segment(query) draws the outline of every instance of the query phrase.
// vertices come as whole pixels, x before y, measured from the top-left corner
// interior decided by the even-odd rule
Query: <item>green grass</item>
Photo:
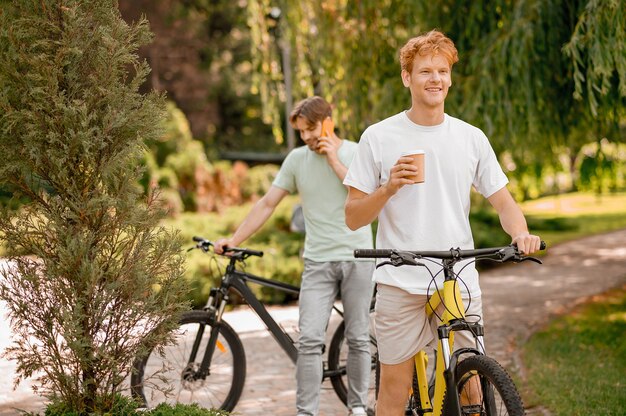
[[[558,243],[571,240],[590,235],[626,228],[626,193],[621,192],[599,196],[591,193],[574,193],[542,198],[522,203],[522,209],[527,217],[531,231],[536,233],[551,246]]]
[[[590,193],[573,193],[541,198],[520,204],[527,220],[530,232],[540,236],[548,245],[548,249],[559,243],[587,236],[626,228],[626,192],[603,195],[599,197]],[[497,213],[489,204],[479,200],[470,213],[470,221],[475,244],[477,248],[505,245],[510,243],[511,239],[502,229]],[[479,265],[480,268],[496,267],[496,265],[484,263]],[[541,256],[546,253],[542,252],[536,255]]]
[[[524,357],[528,372],[528,386],[532,393],[531,401],[540,403],[549,409],[556,416],[599,415],[614,416],[626,414],[626,286],[619,290],[615,290],[601,296],[595,296],[591,302],[577,308],[569,314],[556,319],[545,329],[535,334],[524,347]]]
[[[524,397],[527,404],[538,403],[548,408],[555,416],[598,415],[626,415],[626,323],[626,288],[595,297],[593,301],[551,322],[547,328],[533,335],[527,344],[523,346],[524,361],[527,371]],[[531,231],[541,236],[550,246],[590,235],[626,228],[626,192],[599,196],[589,193],[574,193],[538,199],[522,204],[522,209],[527,217]]]

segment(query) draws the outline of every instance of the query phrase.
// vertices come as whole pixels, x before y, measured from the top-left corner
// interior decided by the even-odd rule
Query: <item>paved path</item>
[[[548,248],[549,254],[545,257],[543,266],[528,262],[516,265],[510,265],[481,273],[481,279],[488,351],[506,366],[523,374],[516,347],[556,314],[563,312],[593,295],[626,284],[626,229],[617,232],[591,237]],[[226,319],[241,332],[248,361],[248,375],[243,396],[236,409],[236,415],[270,415],[281,416],[294,415],[295,401],[294,367],[256,318],[245,309],[230,313]],[[43,409],[43,401],[31,393],[28,380],[15,391],[11,391],[14,365],[6,361],[0,361],[0,416],[17,414],[15,408],[36,411]],[[330,386],[323,385],[321,415],[345,415],[346,410],[336,397]],[[272,308],[272,314],[287,328],[293,327],[297,321],[297,310],[293,307]],[[0,350],[8,345],[9,331],[5,321],[0,320]],[[541,408],[529,409],[530,414],[546,414]],[[335,319],[330,326],[336,325]]]

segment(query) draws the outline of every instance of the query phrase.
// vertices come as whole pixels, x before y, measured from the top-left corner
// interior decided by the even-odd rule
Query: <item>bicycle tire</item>
[[[345,369],[347,358],[348,347],[345,341],[345,324],[343,320],[337,328],[331,340],[328,355],[328,366],[329,370],[341,370],[342,375],[332,376],[330,379],[334,390],[340,400],[347,405],[348,383]],[[372,366],[372,371],[370,377],[370,386],[368,390],[368,400],[367,407],[368,414],[373,415],[377,396],[378,395],[379,377],[380,374],[376,342],[374,337],[370,335]]]
[[[456,368],[456,382],[457,392],[461,406],[461,415],[471,415],[478,414],[488,416],[499,416],[503,415],[516,416],[523,416],[525,412],[522,400],[511,378],[502,366],[492,358],[482,355],[468,357],[459,362]],[[477,393],[481,396],[479,400],[473,400],[471,404],[463,404],[461,398],[470,387],[468,382],[475,374],[479,377],[481,390]],[[451,411],[447,392],[443,408],[446,415]],[[476,396],[476,387],[474,387],[474,396]]]
[[[183,379],[183,374],[186,370],[190,351],[200,325],[207,326],[203,334],[201,346],[192,368],[198,369],[202,360],[212,325],[212,316],[204,311],[190,311],[183,314],[180,320],[179,333],[174,344],[165,347],[162,354],[154,350],[142,359],[136,360],[131,378],[131,392],[133,397],[143,402],[144,406],[151,409],[161,402],[186,404],[197,403],[203,407],[229,411],[233,410],[241,395],[245,383],[246,371],[246,358],[241,340],[231,326],[224,321],[219,324],[218,344],[215,349],[209,370],[209,375],[203,380],[189,381]]]
[[[423,415],[421,403],[421,399],[418,384],[417,374],[415,368],[413,370],[413,377],[412,382],[411,391],[405,412],[405,416],[412,416],[416,414],[419,415]]]

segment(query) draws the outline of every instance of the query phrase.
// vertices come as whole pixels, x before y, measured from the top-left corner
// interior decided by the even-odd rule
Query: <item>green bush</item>
[[[256,196],[264,195],[269,189],[278,171],[277,165],[267,164],[265,165],[260,165],[250,168],[246,177],[242,184],[242,196],[248,200]]]
[[[195,404],[189,405],[177,404],[173,406],[166,404],[160,404],[154,409],[148,412],[141,413],[140,415],[157,416],[226,416],[230,414],[224,411],[216,410],[210,410],[202,408]]]
[[[511,238],[502,228],[497,214],[493,209],[481,208],[470,213],[470,221],[474,238],[475,246],[478,248],[500,246],[510,244]],[[530,216],[526,216],[528,226],[531,232],[541,234],[542,231],[570,231],[578,229],[578,225],[575,219],[571,218],[558,217],[548,218],[541,218]]]
[[[529,229],[534,230],[540,231],[544,230],[549,231],[570,231],[575,230],[579,228],[579,226],[573,218],[556,217],[552,218],[538,218],[531,216],[526,217]]]
[[[499,217],[492,209],[481,208],[470,213],[470,223],[474,239],[475,247],[478,248],[502,246],[510,244],[511,238],[503,230],[500,224]]]
[[[304,244],[304,235],[291,232],[289,228],[293,207],[298,201],[297,196],[287,196],[281,203],[265,225],[241,246],[265,252],[263,258],[250,258],[246,263],[246,270],[254,274],[299,286],[303,266],[301,255]],[[189,248],[193,246],[192,236],[201,236],[212,241],[229,236],[233,233],[252,207],[252,202],[238,206],[231,207],[223,213],[207,213],[203,214],[183,213],[179,217],[167,219],[165,225],[180,231],[181,236]],[[214,256],[195,250],[187,253],[185,276],[192,286],[191,299],[195,308],[204,305],[211,287],[218,285],[228,261],[220,256]],[[253,284],[249,286],[264,303],[284,303],[294,298],[277,290],[265,288]]]
[[[168,156],[185,149],[186,145],[192,142],[193,139],[188,120],[183,112],[172,102],[168,100],[167,105],[167,116],[163,122],[163,134],[155,140],[151,140],[147,142],[150,151],[154,156],[159,166],[163,166]]]
[[[168,169],[176,173],[178,184],[178,188],[186,211],[194,211],[198,208],[197,193],[198,181],[199,177],[205,176],[213,171],[213,167],[208,161],[204,152],[201,142],[195,140],[187,142],[180,146],[177,152],[169,154],[165,161],[164,168]]]
[[[605,138],[598,142],[589,144],[583,147],[577,163],[577,169],[579,173],[577,183],[578,190],[589,190],[599,194],[605,193],[611,191],[615,191],[624,187],[624,179],[626,175],[626,163],[625,159],[626,151],[626,147],[624,144],[611,142]]]
[[[147,411],[142,409],[138,411],[139,407],[137,402],[128,396],[117,395],[114,403],[110,411],[104,413],[92,414],[81,413],[74,410],[67,404],[58,400],[54,400],[46,407],[44,416],[226,416],[230,414],[225,411],[201,408],[196,404],[187,405],[183,404],[172,405],[164,403],[160,404],[153,409]],[[39,413],[27,413],[26,416],[39,416]]]
[[[129,397],[118,394],[114,397],[114,403],[110,405],[103,403],[97,403],[98,408],[109,408],[111,409],[107,412],[99,414],[103,416],[113,415],[118,416],[133,416],[137,415],[138,403]],[[88,413],[78,411],[73,409],[72,406],[58,398],[53,398],[50,404],[46,408],[44,415],[47,416],[86,416]]]

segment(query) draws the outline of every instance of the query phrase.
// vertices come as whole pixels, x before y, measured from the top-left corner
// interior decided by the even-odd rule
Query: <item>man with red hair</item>
[[[367,128],[361,138],[356,155],[344,180],[349,189],[345,210],[348,228],[357,229],[379,218],[375,247],[405,250],[447,250],[452,247],[472,250],[474,245],[469,222],[470,192],[472,186],[488,200],[498,213],[502,226],[523,253],[529,254],[539,249],[540,238],[529,233],[524,216],[506,187],[508,181],[485,134],[479,129],[444,112],[444,102],[452,82],[452,65],[458,61],[458,53],[452,41],[441,32],[434,30],[408,41],[400,50],[401,80],[411,95],[411,108]],[[425,304],[435,288],[442,288],[443,278],[441,273],[433,280],[427,269],[420,267],[401,266],[376,268],[374,276],[378,288],[376,306],[376,330],[381,368],[381,384],[376,415],[403,415],[413,372],[413,356],[435,339],[434,331],[436,324],[425,315]],[[477,272],[472,262],[461,262],[456,269],[467,315],[482,317],[481,298]],[[411,177],[418,170],[402,152],[421,150],[425,157],[425,182],[416,184]],[[474,347],[474,337],[461,331],[455,335],[455,348]]]

